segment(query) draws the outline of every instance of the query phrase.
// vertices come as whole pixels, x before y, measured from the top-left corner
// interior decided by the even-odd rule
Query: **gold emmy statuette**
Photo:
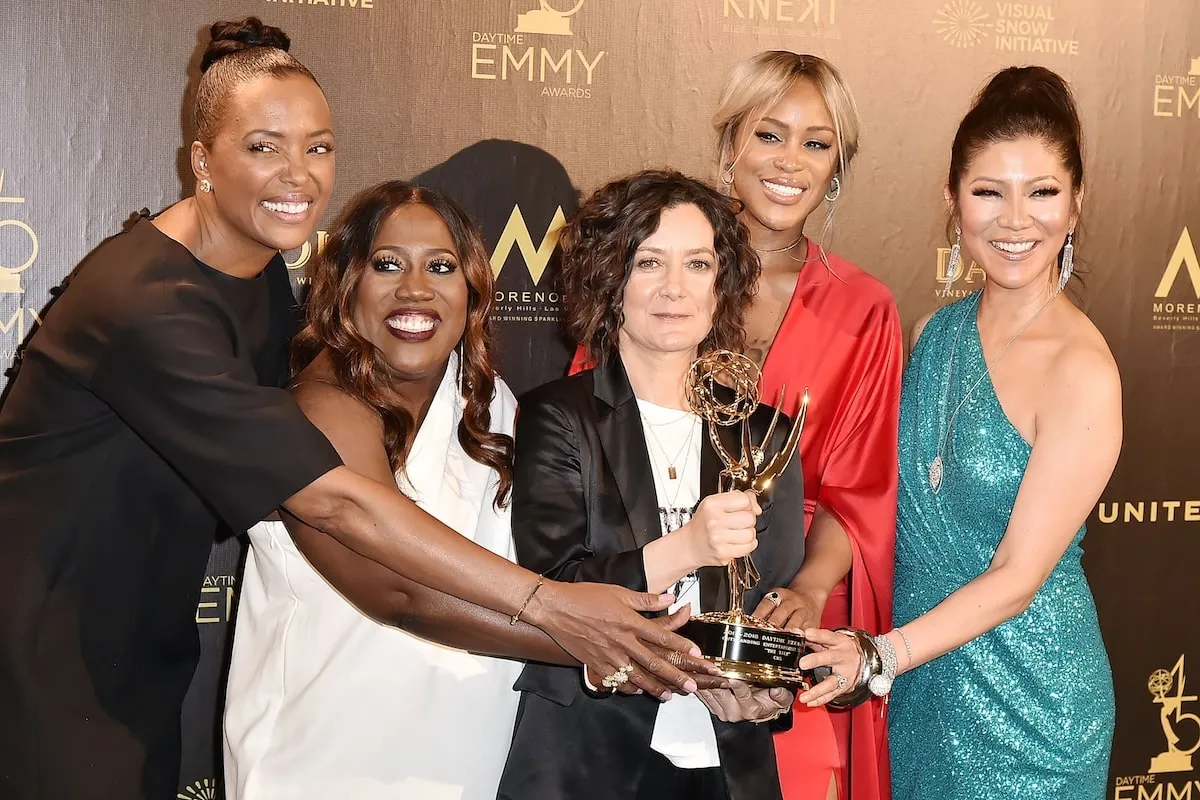
[[[783,446],[767,464],[764,451],[771,440],[780,415],[778,409],[760,446],[753,445],[748,419],[759,406],[759,368],[750,358],[722,349],[703,356],[692,363],[685,381],[686,398],[692,410],[708,423],[709,441],[724,464],[717,491],[749,490],[761,495],[769,493],[797,450],[807,410],[808,394],[806,389],[798,415]],[[705,658],[715,662],[723,676],[762,686],[786,686],[807,689],[815,682],[811,673],[800,670],[798,662],[810,649],[803,635],[778,628],[745,612],[744,594],[759,582],[759,574],[749,556],[733,560],[728,566],[730,598],[729,612],[708,612],[690,619],[679,632],[697,644]],[[728,451],[718,436],[718,427],[739,426],[740,453],[736,457]]]
[[[1153,702],[1162,705],[1160,715],[1162,728],[1167,742],[1167,750],[1151,759],[1149,773],[1183,772],[1192,770],[1192,755],[1200,746],[1200,716],[1182,712],[1183,703],[1197,701],[1197,696],[1185,696],[1184,656],[1181,656],[1171,671],[1160,669],[1154,671],[1149,677],[1148,688],[1153,697]],[[1185,749],[1178,746],[1182,739],[1175,726],[1185,722],[1190,723],[1192,730],[1190,738],[1195,737],[1195,742]],[[1176,694],[1168,696],[1168,692],[1177,685]]]

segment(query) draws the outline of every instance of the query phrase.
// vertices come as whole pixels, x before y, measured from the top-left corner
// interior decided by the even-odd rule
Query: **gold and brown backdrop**
[[[52,289],[84,255],[141,206],[159,211],[191,190],[184,157],[191,138],[186,104],[209,22],[254,14],[292,35],[294,52],[316,73],[332,102],[338,134],[338,180],[331,213],[355,190],[387,178],[416,178],[451,191],[483,225],[498,281],[496,310],[504,374],[517,392],[563,373],[569,353],[560,340],[554,283],[556,228],[584,193],[610,177],[648,166],[672,166],[703,178],[715,175],[709,120],[726,70],[756,50],[781,48],[822,55],[840,66],[855,92],[864,121],[861,153],[841,196],[829,246],[887,282],[907,323],[949,299],[939,283],[947,259],[942,192],[952,134],[972,95],[993,70],[1015,64],[1041,63],[1064,74],[1077,90],[1087,137],[1088,184],[1079,253],[1085,269],[1084,303],[1117,355],[1125,386],[1126,439],[1117,472],[1092,517],[1085,558],[1114,668],[1118,714],[1109,796],[1122,800],[1199,799],[1200,700],[1200,613],[1195,578],[1200,560],[1200,145],[1200,5],[1194,1],[1047,0],[1033,3],[989,0],[214,0],[195,2],[20,3],[4,0],[0,34],[0,370],[35,327]],[[238,544],[215,547],[195,612],[205,652],[185,709],[185,756],[179,798],[220,797],[214,732],[224,654],[237,595]],[[319,231],[303,250],[288,254],[297,288],[325,233]],[[975,269],[949,293],[954,298],[981,284]]]

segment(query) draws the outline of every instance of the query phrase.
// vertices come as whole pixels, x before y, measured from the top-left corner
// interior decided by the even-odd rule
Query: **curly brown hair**
[[[618,332],[623,324],[623,297],[638,246],[658,229],[662,211],[682,205],[696,206],[712,225],[718,264],[714,290],[717,301],[710,332],[698,347],[700,355],[720,348],[741,352],[745,347],[744,314],[756,290],[760,271],[760,262],[750,243],[748,231],[738,218],[742,203],[676,171],[646,170],[611,182],[596,190],[567,222],[559,237],[562,248],[561,276],[568,334],[586,347],[592,362],[602,363],[617,352]]]
[[[328,350],[337,386],[378,412],[383,422],[385,446],[393,471],[402,471],[416,431],[415,421],[388,380],[388,369],[379,350],[359,333],[352,320],[360,278],[368,266],[378,230],[396,210],[409,205],[425,205],[441,217],[455,243],[468,287],[468,315],[464,333],[460,342],[459,381],[466,405],[458,429],[458,441],[473,460],[497,470],[500,479],[494,503],[498,508],[508,503],[512,483],[513,438],[491,431],[490,403],[494,395],[496,375],[489,349],[491,338],[489,314],[493,299],[494,278],[479,230],[460,207],[442,192],[401,181],[389,181],[362,191],[348,203],[334,223],[331,234],[311,273],[311,287],[307,302],[307,324],[293,341],[292,366],[297,373],[323,350]]]

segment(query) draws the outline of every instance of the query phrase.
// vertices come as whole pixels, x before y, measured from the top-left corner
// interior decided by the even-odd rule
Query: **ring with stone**
[[[848,684],[848,679],[844,676],[840,674],[833,673],[837,680],[837,688],[840,693],[845,690]]]
[[[781,606],[782,599],[778,592],[772,591],[765,595],[765,598],[769,600],[774,603],[777,608]]]
[[[621,667],[614,673],[603,678],[602,683],[605,688],[613,689],[627,682],[633,669],[632,665],[626,665]]]

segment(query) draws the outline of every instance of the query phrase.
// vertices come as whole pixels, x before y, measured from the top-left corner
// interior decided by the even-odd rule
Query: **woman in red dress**
[[[758,291],[746,319],[747,353],[763,367],[762,399],[794,415],[805,387],[811,396],[801,450],[805,482],[806,560],[791,586],[779,588],[755,610],[756,615],[790,628],[854,626],[875,634],[890,630],[896,500],[898,400],[903,362],[901,325],[893,297],[881,282],[823,248],[804,233],[808,217],[824,202],[827,233],[858,143],[859,119],[854,101],[837,70],[822,58],[783,51],[759,53],[735,67],[724,87],[716,116],[721,184],[745,204],[741,216],[763,265]],[[879,699],[847,712],[805,707],[803,694],[796,702],[792,729],[775,737],[785,800],[887,800],[889,787],[886,727]],[[571,372],[588,367],[580,353]]]

